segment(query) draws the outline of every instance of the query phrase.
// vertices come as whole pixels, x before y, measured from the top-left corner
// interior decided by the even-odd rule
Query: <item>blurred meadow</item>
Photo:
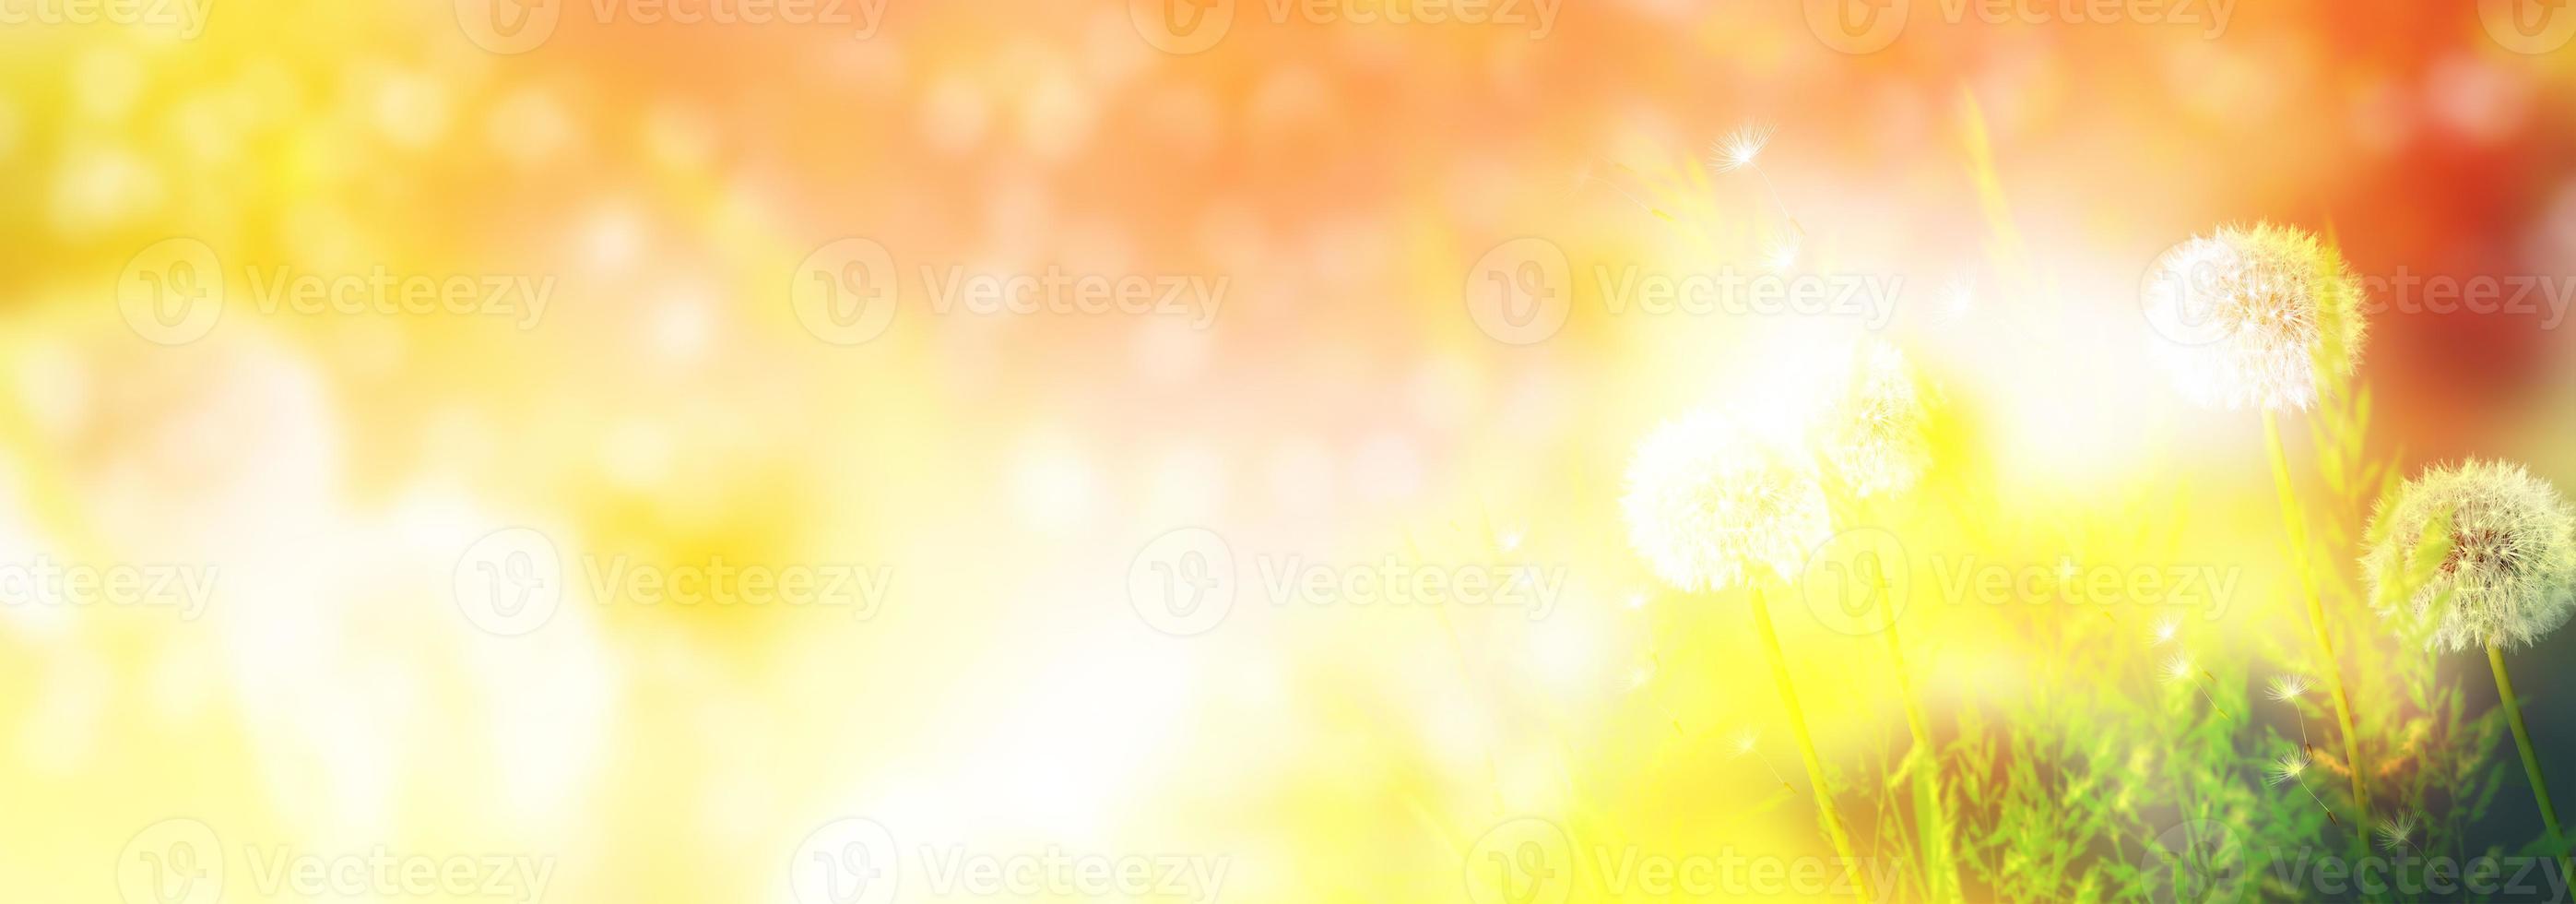
[[[2467,509],[2373,532],[2374,515],[2427,467],[2478,457],[2576,488],[2576,12],[2542,0],[2276,2],[963,0],[0,0],[0,901],[34,904],[326,901],[1883,901],[2568,900],[2561,838],[2525,762],[2576,807],[2576,631],[2435,649],[2402,603],[2468,572]],[[2293,342],[2294,396],[2202,405],[2172,376],[2211,347],[2156,320],[2157,282],[2193,239],[2263,222],[2317,237],[2288,278],[2367,322],[2366,345]],[[1652,436],[1703,411],[1763,449],[1798,448],[1857,391],[1903,402],[1855,416],[1892,453],[1855,465],[1828,434],[1814,507],[1758,487],[1740,518],[1685,497],[1684,555],[1786,508],[1785,555],[1662,567],[1639,516]],[[2509,730],[2496,677],[2509,667],[2529,738]],[[2522,599],[2564,620],[2567,584]]]

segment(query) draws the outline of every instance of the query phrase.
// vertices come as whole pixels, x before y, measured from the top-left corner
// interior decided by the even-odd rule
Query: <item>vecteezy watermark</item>
[[[926,264],[920,268],[920,282],[929,292],[933,313],[945,315],[961,312],[976,316],[1087,315],[1162,316],[1185,318],[1192,329],[1205,329],[1216,316],[1232,279],[1191,274],[1105,274],[1072,272],[1051,264],[1039,273],[968,272],[961,264],[938,269]]]
[[[1148,626],[1167,634],[1184,637],[1205,633],[1220,624],[1230,612],[1235,599],[1238,576],[1232,547],[1220,534],[1204,528],[1189,527],[1170,530],[1148,543],[1131,561],[1126,582],[1129,605]]]
[[[935,897],[1004,897],[1021,900],[1101,899],[1212,902],[1218,899],[1231,866],[1230,855],[1117,853],[1075,850],[1052,844],[1033,849],[996,851],[960,844],[916,844],[906,849],[884,825],[869,819],[845,818],[820,826],[802,842],[791,861],[788,876],[795,904],[876,904],[894,899],[897,889],[906,883]]]
[[[182,40],[193,40],[201,35],[208,21],[212,0],[0,0],[0,27],[48,26],[63,27],[109,26],[157,30],[174,33]]]
[[[859,621],[874,618],[891,590],[894,569],[890,565],[847,562],[774,564],[729,562],[717,555],[702,563],[637,563],[624,554],[611,557],[583,556],[583,566],[594,600],[643,606],[771,606],[848,608]]]
[[[2492,41],[2511,52],[2534,56],[2556,52],[2576,37],[2576,9],[2570,9],[2568,0],[2478,0],[2477,5],[2480,22]]]
[[[1051,264],[1037,272],[998,272],[970,269],[963,264],[918,264],[915,288],[926,299],[932,315],[989,317],[1072,316],[1160,317],[1182,320],[1193,330],[1205,330],[1220,314],[1232,277],[1182,273],[1105,273],[1078,271]],[[799,322],[814,336],[834,345],[858,345],[880,336],[893,322],[902,295],[901,272],[892,254],[881,244],[867,238],[843,238],[820,247],[798,264],[790,290],[790,305]]]
[[[550,304],[557,280],[551,276],[467,272],[413,273],[378,264],[359,272],[312,272],[290,265],[242,266],[237,287],[246,290],[255,311],[263,316],[281,315],[367,317],[434,316],[485,317],[523,331],[535,329]],[[156,243],[131,258],[117,281],[118,308],[131,328],[141,337],[164,346],[191,343],[212,331],[223,316],[234,286],[216,252],[201,240],[174,237]]]
[[[1316,561],[1294,554],[1253,556],[1254,588],[1275,608],[1451,608],[1516,612],[1529,621],[1545,620],[1564,597],[1567,567],[1503,561],[1416,562],[1392,554],[1364,561]],[[1186,527],[1165,532],[1146,544],[1131,561],[1126,581],[1129,604],[1145,624],[1161,633],[1185,637],[1204,633],[1221,624],[1231,611],[1243,581],[1234,550],[1224,537],[1206,528]]]
[[[1488,336],[1510,345],[1531,345],[1554,336],[1570,316],[1573,298],[1572,267],[1563,249],[1550,240],[1526,236],[1501,243],[1479,258],[1470,268],[1464,286],[1465,307],[1471,319]]]
[[[598,25],[622,23],[644,26],[713,27],[828,27],[846,30],[854,40],[874,38],[883,22],[887,0],[453,0],[458,27],[470,41],[490,53],[508,55],[526,53],[544,45],[555,33],[568,1]]]
[[[224,851],[221,841],[207,824],[193,819],[167,819],[147,827],[131,838],[116,859],[116,884],[123,904],[214,904],[220,900],[227,877]]]
[[[1544,620],[1555,608],[1565,587],[1566,567],[1519,563],[1473,562],[1461,563],[1408,563],[1391,554],[1371,562],[1315,562],[1296,555],[1258,557],[1256,564],[1262,587],[1274,607],[1438,607],[1445,606],[1518,610],[1530,621]]]
[[[2225,33],[2237,0],[1803,0],[1804,13],[1810,32],[1827,46],[1839,52],[1856,55],[1880,52],[1895,42],[1907,29],[1914,8],[1931,7],[1945,24],[1956,25],[1972,20],[1986,26],[2117,25],[2181,26],[2196,29],[2203,39],[2216,39]]]
[[[1741,270],[1730,265],[1704,271],[1675,273],[1647,271],[1635,265],[1614,268],[1606,264],[1593,267],[1606,313],[1616,316],[1633,312],[1647,316],[1723,317],[1801,317],[1851,320],[1872,331],[1885,329],[1892,320],[1905,279],[1900,275],[1850,272],[1779,272],[1767,270]]]
[[[2229,607],[2243,572],[2240,566],[2200,563],[2101,563],[2080,561],[2068,554],[2046,562],[1984,561],[1973,555],[1929,557],[1932,574],[1946,600],[1994,606],[2059,603],[2108,607],[2123,605],[2200,609],[2210,619],[2220,618]]]
[[[1564,0],[1419,0],[1403,3],[1374,0],[1257,0],[1258,12],[1271,25],[1439,27],[1488,27],[1526,34],[1532,40],[1542,40],[1553,34]],[[1239,0],[1129,0],[1129,18],[1137,33],[1153,48],[1175,55],[1195,54],[1212,48],[1229,33],[1238,14]]]
[[[576,557],[593,604],[684,608],[723,607],[847,610],[858,621],[874,619],[892,592],[893,566],[852,562],[805,562],[793,563],[731,562],[718,555],[701,562],[639,561],[628,555],[601,556],[586,553]],[[550,537],[531,528],[512,526],[479,538],[458,560],[451,585],[457,607],[473,625],[497,636],[517,636],[541,629],[561,605],[566,579],[562,556]]]
[[[498,530],[479,539],[460,556],[452,573],[451,588],[456,606],[474,626],[499,636],[524,635],[544,626],[559,608],[565,588],[561,556],[550,538],[533,528],[515,527]]]
[[[210,563],[112,563],[103,565],[79,562],[64,562],[41,556],[32,559],[0,561],[0,607],[23,608],[70,607],[106,607],[124,609],[165,609],[175,611],[183,622],[196,620],[214,600],[219,568]]]
[[[248,896],[266,900],[410,899],[507,901],[528,904],[542,900],[555,869],[554,857],[528,854],[418,853],[396,851],[382,844],[356,850],[306,850],[282,844],[244,843],[236,850],[227,848],[213,828],[195,818],[161,820],[131,837],[116,863],[116,882],[123,904],[215,904],[246,878]]]
[[[2283,264],[2247,261],[2215,241],[2191,238],[2168,248],[2151,263],[2141,279],[2139,301],[2150,327],[2160,339],[2177,348],[2205,346],[2235,337],[2237,330],[2274,330],[2278,326],[2249,315],[2243,294],[2265,284],[2296,284],[2313,280],[2314,274],[2287,271]],[[2364,318],[2392,312],[2410,314],[2538,317],[2543,330],[2558,328],[2576,303],[2576,274],[2421,273],[2401,264],[2392,272],[2351,274],[2361,289],[2357,309]]]
[[[2243,566],[2207,563],[2087,561],[2068,553],[2045,561],[1991,560],[1969,553],[1912,552],[1897,534],[1884,528],[1863,526],[1842,530],[1813,551],[1797,582],[1813,615],[1829,629],[1855,635],[1881,632],[1910,606],[1933,597],[1949,605],[2128,607],[2201,611],[2206,619],[2216,620],[2232,606],[2243,572]]]
[[[1656,851],[1637,845],[1598,845],[1579,850],[1556,823],[1540,817],[1518,817],[1495,826],[1478,839],[1463,864],[1468,899],[1475,904],[1556,904],[1569,900],[1579,887],[1609,899],[1733,900],[1751,898],[1849,898],[1857,894],[1854,866],[1879,890],[1897,887],[1904,865],[1900,859],[1862,858],[1855,861],[1834,857],[1748,853],[1729,846],[1712,851]]]
[[[1886,328],[1892,321],[1906,281],[1902,275],[1864,272],[1816,272],[1789,268],[1745,269],[1730,265],[1687,271],[1659,270],[1632,263],[1594,262],[1588,268],[1597,302],[1606,316],[1729,318],[1822,318],[1849,321],[1873,331]],[[1506,241],[1483,255],[1470,267],[1463,291],[1469,319],[1490,338],[1510,345],[1530,345],[1552,338],[1567,322],[1579,296],[1572,277],[1575,268],[1561,247],[1544,238],[1524,237]]]
[[[2267,887],[2304,890],[2289,897],[2317,900],[2398,900],[2567,901],[2570,883],[2559,859],[2552,857],[2484,855],[2464,859],[2446,855],[2427,855],[2405,848],[2380,856],[2353,858],[2344,853],[2304,848],[2270,857],[2264,872]]]
[[[2243,844],[2236,828],[2218,819],[2176,822],[2139,850],[2137,866],[2153,883],[2149,890],[2154,901],[2169,902],[2235,899],[2239,891],[2261,886],[2266,896],[2288,900],[2515,901],[2566,901],[2571,882],[2556,857],[2488,854],[2465,858],[2428,853],[2399,838],[2382,852],[2356,857],[2341,849]]]
[[[2564,322],[2571,304],[2576,302],[2576,275],[2552,274],[2475,274],[2467,276],[2416,273],[2402,266],[2391,274],[2362,274],[2364,293],[2361,309],[2365,316],[2393,311],[2403,313],[2541,316],[2540,329],[2554,329]]]

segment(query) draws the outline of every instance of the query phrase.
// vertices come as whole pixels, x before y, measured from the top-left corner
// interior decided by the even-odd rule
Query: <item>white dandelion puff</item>
[[[2576,512],[2554,486],[2512,463],[2471,460],[2458,465],[2433,467],[2405,485],[2374,517],[2373,544],[2362,559],[2382,615],[2393,619],[2403,611],[2422,618],[2438,599],[2443,605],[2430,642],[2437,649],[2508,648],[2532,643],[2565,623],[2576,608]],[[2391,599],[2384,585],[2401,577],[2431,519],[2448,516],[2449,551],[2433,575],[2406,600]]]
[[[2276,701],[2286,702],[2301,698],[2312,686],[2310,679],[2303,675],[2294,675],[2276,676],[2270,681],[2267,696]]]
[[[1756,165],[1758,157],[1774,133],[1775,127],[1765,124],[1750,124],[1731,131],[1718,142],[1712,160],[1716,172],[1725,173]]]
[[[2270,784],[2277,785],[2298,780],[2308,768],[2310,761],[2303,750],[2294,750],[2275,761],[2268,769],[2268,780]]]
[[[2142,291],[2146,315],[2156,334],[2155,353],[2188,398],[2210,407],[2302,410],[2315,402],[2322,378],[2351,375],[2364,341],[2363,286],[2334,250],[2300,229],[2260,223],[2252,227],[2223,226],[2209,237],[2194,237],[2168,250],[2153,263]]]
[[[1759,742],[1759,731],[1749,727],[1736,731],[1730,741],[1736,755],[1741,756],[1751,753]]]
[[[2382,823],[2375,831],[2383,848],[2390,851],[2397,851],[2410,846],[2417,828],[2417,820],[2414,814],[2410,813],[2401,816],[2395,820]]]
[[[2162,675],[2167,682],[2180,682],[2192,679],[2195,665],[2193,659],[2187,654],[2177,654],[2168,660],[2163,668]]]
[[[1704,411],[1664,425],[1642,442],[1627,471],[1622,510],[1631,544],[1659,578],[1685,592],[1718,591],[1770,577],[1793,580],[1810,552],[1832,535],[1827,501],[1811,469],[1775,451],[1725,417]]]
[[[1768,246],[1764,254],[1764,265],[1769,269],[1776,272],[1785,272],[1795,268],[1801,252],[1800,242],[1795,238],[1791,237],[1778,240]]]
[[[2153,627],[2152,632],[2153,644],[2159,646],[2165,645],[2175,640],[2178,635],[2180,624],[2179,620],[2172,616],[2166,616],[2159,619]]]
[[[1859,348],[1856,365],[1848,369],[1823,425],[1820,457],[1841,484],[1860,497],[1899,493],[1912,488],[1931,465],[1931,446],[1925,431],[1929,415],[1913,369],[1897,346],[1872,339]]]

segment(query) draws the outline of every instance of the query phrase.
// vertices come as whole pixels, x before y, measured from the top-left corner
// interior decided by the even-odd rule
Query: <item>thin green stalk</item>
[[[2174,726],[2175,712],[2160,700],[2157,704],[2159,724],[2165,739],[2166,755],[2161,757],[2175,786],[2177,799],[2177,810],[2184,832],[2185,850],[2182,857],[2183,874],[2175,877],[2175,899],[2182,900],[2186,878],[2194,881],[2205,879],[2212,871],[2203,856],[2198,830],[2201,811],[2193,797],[2192,788],[2182,761],[2186,748]],[[2198,889],[2201,893],[2193,900],[2205,900],[2208,896],[2208,889]]]
[[[2503,705],[2535,798],[2553,848],[2565,838],[2545,783],[2539,760],[2536,755],[2516,696],[2512,687],[2500,648],[2490,643],[2486,649]],[[2569,860],[2561,857],[2561,876],[2569,875]]]
[[[2312,632],[2323,657],[2320,669],[2327,681],[2343,737],[2346,764],[2349,771],[2358,824],[2367,825],[2370,810],[2358,740],[2342,670],[2308,558],[2309,546],[2306,524],[2294,490],[2275,414],[2267,408],[2263,415],[2264,430],[2279,499],[2291,545],[2294,568],[2299,578]]]
[[[1842,820],[1832,800],[1830,787],[1810,734],[1786,661],[1785,655],[1776,635],[1761,588],[1757,585],[1749,589],[1750,606],[1757,631],[1768,655],[1779,693],[1811,782],[1811,791],[1819,810],[1820,818],[1829,840],[1843,861],[1861,901],[1875,901],[1862,866],[1855,854]]]
[[[1926,877],[1927,899],[1937,902],[1958,899],[1961,885],[1943,831],[1948,822],[1943,808],[1939,778],[1938,750],[1931,737],[1928,718],[1912,684],[1895,621],[1895,612],[1888,610],[1885,635],[1915,748],[1914,776],[1918,841]]]

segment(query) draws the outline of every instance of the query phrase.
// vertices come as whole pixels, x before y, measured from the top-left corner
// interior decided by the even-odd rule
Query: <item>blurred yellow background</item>
[[[2330,234],[2387,290],[2365,366],[2384,443],[2411,461],[2497,453],[2576,479],[2563,285],[2576,265],[2576,51],[2496,27],[2471,3],[1877,4],[1896,32],[1846,32],[1800,2],[1009,2],[0,0],[0,722],[0,899],[25,903],[320,900],[819,901],[1130,898],[1179,901],[1565,900],[1480,885],[1479,857],[1520,857],[1521,818],[1574,839],[1585,874],[1621,858],[1826,857],[1740,608],[1657,589],[1618,527],[1621,468],[1648,429],[1699,405],[1791,409],[1855,337],[1902,344],[1954,418],[1923,499],[1892,515],[1945,563],[2028,574],[2146,562],[2210,567],[2231,589],[2177,611],[1949,596],[1905,613],[1916,685],[1944,718],[2102,676],[2060,641],[2072,629],[2138,640],[2169,615],[2214,658],[2274,656],[2301,643],[2254,418],[2187,407],[2152,370],[2137,286],[2162,250],[2217,223],[2271,219]],[[1824,753],[1866,797],[1905,733],[1879,646],[1791,598],[1773,600]],[[1636,288],[1699,278],[1854,288],[1884,305],[1826,310],[1661,311]],[[2405,287],[2480,276],[2543,279],[2532,310],[2440,310]],[[1701,888],[1727,898],[1841,897],[1795,874]],[[1721,138],[1769,126],[1754,166],[1719,172]]]

